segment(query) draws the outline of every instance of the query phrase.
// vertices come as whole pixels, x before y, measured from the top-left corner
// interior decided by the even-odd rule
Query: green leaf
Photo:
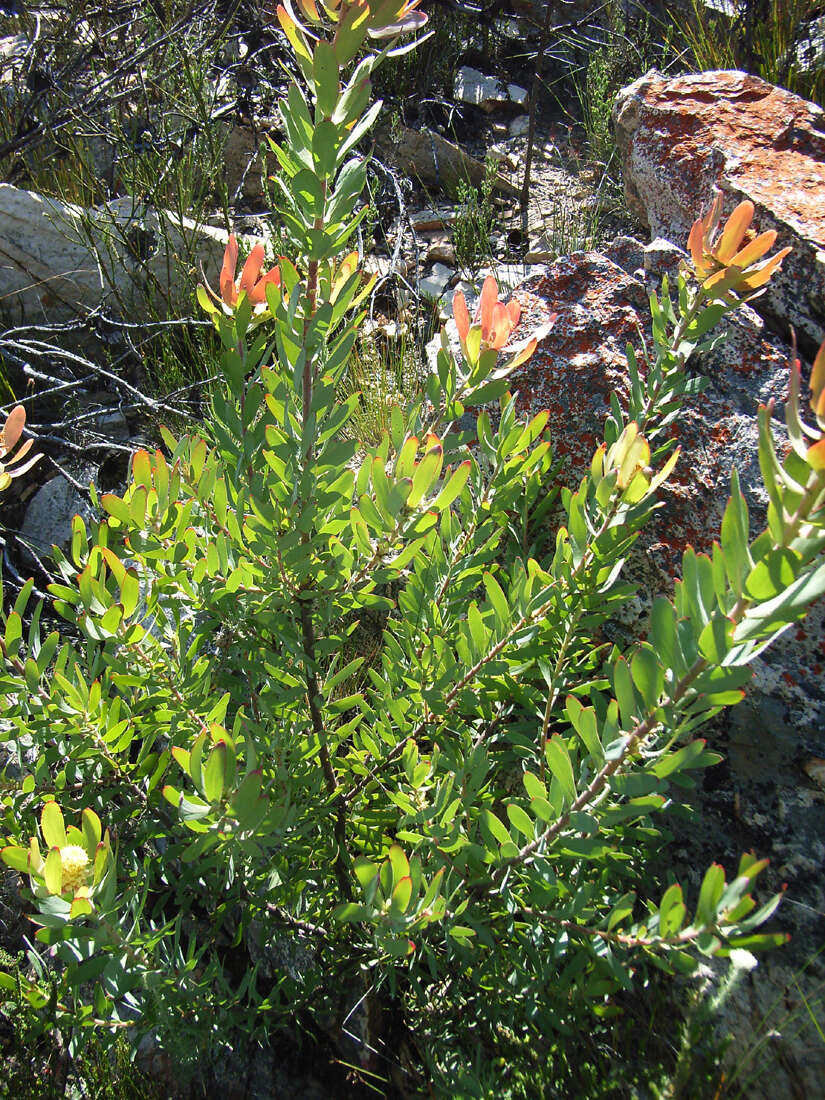
[[[96,813],[90,809],[87,808],[82,811],[82,829],[84,840],[84,848],[90,855],[96,851],[97,847],[101,840],[102,832],[102,825],[100,820]]]
[[[507,814],[511,824],[530,842],[535,838],[535,822],[526,812],[521,806],[512,803],[507,805]]]
[[[261,800],[262,776],[260,771],[254,771],[246,775],[232,797],[231,806],[233,812],[242,826],[248,827],[247,823],[252,819],[257,810]]]
[[[548,767],[561,786],[565,799],[566,805],[572,803],[576,797],[576,787],[572,764],[567,745],[563,737],[555,733],[547,742],[545,749],[545,756]]]
[[[796,580],[802,564],[800,555],[792,550],[784,547],[779,547],[772,550],[756,563],[744,582],[745,593],[751,599],[762,602],[776,596],[787,588]]]
[[[392,908],[402,914],[406,912],[409,906],[412,894],[412,880],[410,876],[406,875],[398,880],[393,890],[391,898]]]
[[[315,44],[313,55],[313,68],[317,106],[317,110],[322,118],[329,119],[332,115],[337,105],[339,96],[339,69],[332,44],[322,39]]]
[[[407,507],[411,509],[417,507],[440,474],[443,461],[443,450],[440,444],[429,449],[413,472],[412,485],[407,501]]]
[[[698,927],[714,923],[716,919],[717,906],[724,891],[725,885],[724,869],[718,864],[712,864],[705,874],[700,890],[695,922]]]
[[[486,809],[482,811],[481,820],[491,835],[499,844],[503,845],[512,843],[511,837],[509,832],[503,823],[492,811]]]
[[[558,815],[549,801],[546,797],[537,796],[532,798],[529,806],[539,819],[546,823],[551,823],[556,820]]]
[[[489,600],[495,612],[499,629],[506,629],[511,619],[510,609],[505,595],[502,589],[491,572],[485,571],[483,575],[484,585]]]
[[[627,662],[621,657],[613,664],[613,689],[616,693],[616,698],[622,718],[622,728],[629,731],[635,727],[638,716],[638,705],[636,701],[636,694],[633,689],[633,682]]]
[[[749,527],[747,506],[739,487],[738,474],[734,467],[731,474],[731,493],[726,506],[721,527],[721,543],[726,573],[732,587],[738,597],[742,594],[743,582],[752,564],[749,551]]]
[[[325,120],[315,127],[312,144],[312,149],[315,166],[318,173],[321,177],[329,178],[334,175],[337,167],[339,151],[338,145],[339,137],[339,127],[330,121]]]
[[[388,855],[393,875],[392,880],[394,885],[398,883],[401,879],[409,876],[410,869],[408,860],[402,848],[399,845],[395,844],[390,847]]]
[[[450,507],[466,486],[472,469],[472,463],[468,460],[459,465],[446,481],[431,505],[436,511],[443,511]]]
[[[372,916],[373,910],[365,905],[354,903],[348,903],[338,907],[334,912],[334,918],[341,922],[351,922],[368,921]]]
[[[84,897],[75,897],[72,901],[69,913],[69,919],[75,919],[83,916],[90,915],[93,911],[93,906],[88,898]],[[103,959],[104,966],[108,963],[109,959]]]
[[[547,793],[546,788],[539,778],[532,773],[526,771],[523,776],[523,781],[526,792],[532,798],[546,798]]]
[[[203,791],[207,801],[214,804],[220,801],[222,797],[225,783],[227,766],[227,744],[221,740],[212,749],[203,768]]]
[[[677,657],[677,644],[676,616],[673,606],[665,597],[660,596],[655,599],[651,613],[651,620],[650,641],[660,661],[663,668],[678,670]]]
[[[47,888],[50,893],[56,895],[60,895],[62,887],[62,864],[60,851],[57,847],[51,848],[46,857],[43,869],[43,878]]]
[[[621,925],[627,918],[631,916],[634,908],[636,897],[634,893],[626,893],[614,905],[609,915],[607,927],[608,931],[612,931]]]
[[[703,629],[698,640],[699,652],[711,663],[721,665],[724,661],[733,646],[732,636],[734,625],[732,621],[716,612]]]
[[[662,937],[667,938],[677,933],[681,930],[686,912],[686,908],[683,902],[682,888],[679,884],[673,883],[665,892],[662,898],[659,909],[659,933]]]
[[[656,705],[664,687],[664,673],[659,657],[652,647],[643,643],[634,653],[631,663],[631,674],[634,683],[641,695],[646,707],[650,708]]]
[[[67,843],[63,817],[60,807],[53,801],[49,801],[44,805],[41,815],[41,831],[46,845],[51,848],[60,848]]]
[[[0,852],[0,859],[14,870],[22,873],[26,873],[30,870],[29,861],[29,850],[18,846],[11,846],[3,848]]]
[[[690,768],[705,767],[717,762],[722,758],[717,755],[706,751],[704,740],[699,739],[684,746],[675,752],[666,755],[660,758],[650,770],[656,777],[663,778],[681,770]]]
[[[13,610],[8,616],[6,623],[5,638],[5,646],[11,657],[16,656],[22,636],[22,621],[20,615]]]
[[[363,857],[359,857],[354,864],[354,872],[363,890],[366,891],[369,886],[375,879],[378,874],[379,869],[377,865]]]

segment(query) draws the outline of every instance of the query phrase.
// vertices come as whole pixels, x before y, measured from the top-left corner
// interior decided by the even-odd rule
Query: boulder
[[[773,321],[784,335],[793,324],[803,347],[810,351],[825,338],[825,136],[825,116],[821,108],[756,77],[735,71],[716,71],[671,78],[652,71],[621,91],[614,106],[616,136],[623,163],[626,196],[631,209],[653,236],[683,242],[698,211],[708,207],[717,187],[725,194],[725,216],[738,202],[748,198],[756,207],[755,224],[759,231],[777,229],[779,246],[790,245],[794,249],[755,308]]]
[[[522,334],[556,311],[558,319],[532,360],[513,374],[512,383],[524,411],[550,410],[549,426],[556,456],[565,462],[563,477],[571,487],[580,481],[601,438],[612,392],[624,403],[628,392],[625,345],[639,346],[639,332],[649,341],[648,273],[653,270],[653,285],[658,285],[662,253],[661,244],[647,251],[633,238],[619,238],[607,253],[574,253],[555,262],[515,291],[523,307]],[[706,387],[700,399],[689,399],[671,431],[683,452],[663,499],[665,503],[646,530],[633,566],[642,581],[642,596],[631,617],[643,620],[653,593],[668,590],[678,572],[682,553],[688,545],[707,553],[718,535],[733,467],[737,468],[750,510],[753,536],[764,528],[767,500],[758,463],[757,405],[773,398],[777,404],[777,433],[782,434],[781,408],[787,393],[790,349],[747,305],[724,321],[725,341],[688,370],[705,376]],[[786,719],[819,745],[825,725],[825,653],[822,607],[813,611],[806,622],[755,662],[757,692],[770,700],[765,705],[773,723],[780,704]],[[818,755],[825,757],[825,740]]]
[[[440,298],[455,275],[454,269],[436,261],[430,274],[418,280],[417,289],[419,294],[436,299]]]
[[[78,513],[87,524],[93,517],[93,511],[87,498],[79,493],[70,482],[60,475],[55,475],[43,484],[32,497],[27,507],[20,532],[24,560],[29,563],[28,546],[38,558],[49,558],[54,545],[65,551],[71,542],[73,517]],[[90,469],[81,474],[85,481],[92,478],[95,470]]]
[[[192,283],[200,280],[200,267],[214,284],[217,280],[228,235],[226,231],[122,198],[92,209],[70,204],[0,183],[0,295],[6,315],[21,322],[62,321],[101,306],[119,315],[138,315],[149,296],[186,302]]]
[[[454,83],[454,94],[457,101],[480,107],[488,113],[505,104],[526,105],[528,98],[528,91],[520,86],[513,84],[506,85],[495,76],[487,75],[469,66],[464,66],[457,72]]]
[[[486,165],[434,131],[429,129],[417,130],[402,126],[396,128],[386,124],[378,127],[376,134],[376,148],[380,158],[404,176],[413,177],[427,188],[439,188],[455,195],[459,185],[468,183],[477,188],[484,182],[487,171]],[[517,186],[497,171],[493,180],[495,189],[504,194],[516,195],[520,192]]]

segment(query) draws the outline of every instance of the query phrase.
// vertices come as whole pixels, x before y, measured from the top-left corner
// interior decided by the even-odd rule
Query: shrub
[[[336,399],[370,291],[346,245],[356,230],[366,165],[356,151],[379,113],[369,102],[371,72],[423,18],[408,4],[301,3],[301,18],[281,6],[277,13],[309,93],[294,79],[281,106],[286,142],[273,146],[290,253],[264,274],[259,246],[236,278],[237,246],[231,240],[217,290],[198,292],[222,339],[224,383],[202,436],[164,437],[167,452],[137,452],[126,492],[99,497],[102,518],[88,528],[78,516],[51,595],[75,636],[42,629],[39,608],[25,631],[26,589],[3,618],[3,723],[21,778],[4,786],[5,863],[20,872],[38,930],[29,951],[29,975],[0,975],[36,1013],[48,1009],[76,1052],[92,1030],[149,1032],[180,1055],[198,1044],[259,1040],[300,1009],[343,1021],[361,1003],[366,1051],[380,1042],[381,1009],[394,1004],[427,1035],[432,1072],[456,1095],[450,1065],[473,1077],[461,1047],[473,1033],[492,1043],[509,1035],[547,1052],[551,1038],[609,1012],[611,996],[650,964],[674,974],[692,970],[698,956],[751,952],[785,939],[763,929],[779,898],[757,907],[750,891],[765,862],[745,853],[731,876],[714,863],[693,900],[673,881],[655,894],[646,889],[644,854],[662,839],[656,816],[697,771],[720,759],[692,731],[742,694],[750,659],[797,619],[824,586],[825,351],[812,375],[816,429],[800,423],[798,364],[787,408],[791,451],[778,457],[768,408],[760,411],[761,464],[771,502],[767,530],[749,543],[747,509],[734,473],[719,544],[710,558],[687,550],[674,597],[655,600],[647,639],[623,652],[600,641],[600,627],[632,595],[620,569],[678,458],[665,431],[694,387],[683,366],[721,316],[761,289],[785,253],[766,259],[776,234],[748,235],[752,206],[740,205],[717,236],[718,205],[690,233],[691,258],[675,288],[652,297],[654,350],[643,370],[631,356],[628,408],[614,400],[603,441],[576,491],[554,489],[546,413],[521,422],[506,376],[534,353],[542,331],[511,344],[521,311],[487,279],[474,318],[459,293],[453,304],[461,351],[454,359],[445,336],[424,396],[393,412],[379,443],[361,444],[345,432],[359,396]],[[466,408],[480,409],[473,434],[460,430]]]
[[[485,175],[479,191],[466,182],[459,183],[457,193],[459,204],[453,232],[453,239],[457,264],[464,272],[472,277],[483,263],[492,260],[490,238],[497,221],[492,199],[497,172],[495,162],[488,158],[485,167]]]

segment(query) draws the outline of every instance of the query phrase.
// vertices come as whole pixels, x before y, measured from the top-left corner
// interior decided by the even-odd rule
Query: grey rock
[[[809,352],[825,338],[825,220],[821,198],[825,187],[825,115],[820,107],[748,74],[732,71],[707,72],[672,78],[652,71],[621,91],[613,108],[617,145],[622,156],[626,197],[632,213],[650,229],[651,236],[682,243],[695,219],[709,207],[716,189],[723,193],[725,217],[741,200],[750,200],[755,208],[754,227],[760,232],[773,229],[778,233],[776,248],[793,248],[754,307],[788,333],[791,324]]]
[[[643,268],[647,275],[655,276],[660,280],[663,275],[671,276],[678,271],[679,264],[685,259],[686,253],[683,249],[662,237],[658,237],[644,248]]]
[[[62,476],[56,475],[39,488],[28,504],[20,531],[20,539],[24,547],[28,544],[38,556],[48,556],[54,544],[65,550],[71,542],[71,520],[77,513],[87,522],[92,518],[93,512],[89,501],[83,496]]]
[[[443,294],[455,273],[454,269],[439,263],[435,263],[429,275],[418,281],[417,293],[438,299]]]
[[[452,243],[449,239],[442,237],[434,240],[428,245],[427,252],[427,260],[431,262],[437,262],[445,265],[449,267],[453,267],[455,263],[455,249]]]
[[[454,85],[454,95],[458,101],[477,106],[488,112],[503,104],[512,103],[518,105],[526,104],[528,96],[527,90],[515,84],[504,85],[497,77],[486,75],[478,70],[464,65],[457,74]]]
[[[7,310],[22,321],[64,320],[101,305],[123,316],[139,309],[148,292],[157,288],[174,296],[180,286],[191,284],[191,278],[182,274],[181,262],[198,271],[202,266],[209,280],[216,282],[228,236],[225,230],[207,226],[123,197],[96,208],[84,208],[0,183],[0,296]]]

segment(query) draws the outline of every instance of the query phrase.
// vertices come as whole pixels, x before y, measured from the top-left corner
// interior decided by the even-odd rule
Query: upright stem
[[[346,859],[346,808],[342,796],[336,794],[338,785],[330,754],[323,716],[323,707],[316,669],[316,641],[314,621],[314,600],[304,591],[299,598],[308,703],[313,730],[318,740],[321,763],[328,795],[335,805],[335,820],[334,829],[337,849],[333,865],[340,892],[345,901],[352,898]],[[316,306],[318,287],[318,260],[309,260],[307,274],[307,310],[304,322],[305,345]],[[314,381],[313,356],[306,353],[303,369],[302,411],[304,426],[308,423],[311,413]],[[304,457],[305,466],[311,463],[314,449],[312,441],[308,440]],[[303,532],[302,543],[310,542],[309,532]],[[316,228],[323,228],[323,218],[316,220]]]
[[[334,827],[337,850],[334,863],[335,874],[341,893],[345,900],[351,900],[351,892],[346,860],[346,807],[340,794],[336,795],[337,782],[330,755],[322,710],[322,701],[315,667],[315,636],[311,600],[300,600],[303,645],[306,661],[306,678],[308,699],[313,730],[319,742],[321,762],[328,794],[335,804],[335,823]]]

